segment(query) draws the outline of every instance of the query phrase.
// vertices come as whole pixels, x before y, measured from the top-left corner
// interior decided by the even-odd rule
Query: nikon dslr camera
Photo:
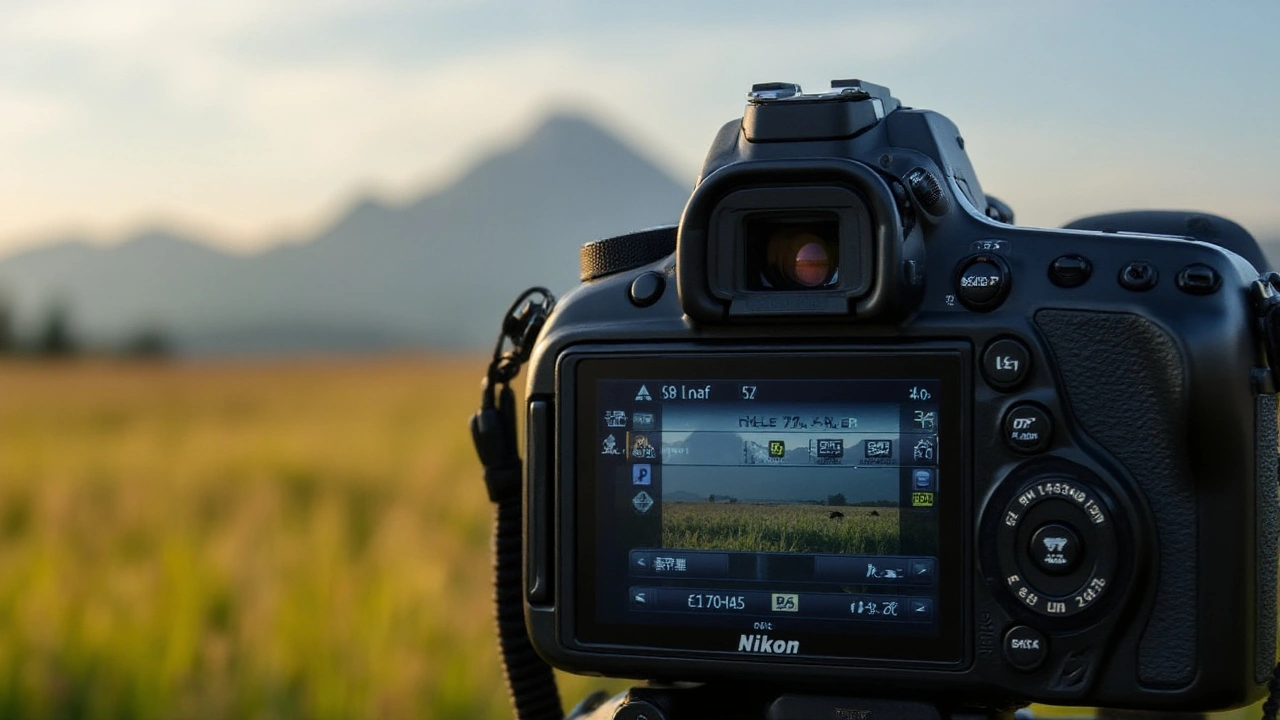
[[[1277,505],[1274,285],[1253,239],[1228,220],[1173,213],[1132,213],[1082,221],[1075,230],[1015,227],[1008,207],[984,194],[956,126],[938,113],[904,107],[883,87],[851,79],[817,95],[780,82],[753,87],[744,115],[718,133],[679,225],[593,243],[583,249],[583,280],[552,312],[533,351],[528,386],[523,599],[528,630],[538,652],[557,667],[575,672],[781,692],[925,698],[997,708],[1025,702],[1165,710],[1217,710],[1259,700],[1275,666]]]

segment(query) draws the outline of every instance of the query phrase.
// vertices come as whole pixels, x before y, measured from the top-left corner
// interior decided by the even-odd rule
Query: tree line
[[[152,327],[141,329],[116,346],[107,348],[92,346],[81,338],[75,329],[70,304],[63,300],[54,300],[47,308],[38,322],[27,332],[20,332],[15,310],[8,298],[0,296],[0,356],[22,356],[46,358],[67,358],[89,354],[103,354],[142,358],[158,358],[171,354],[172,348],[166,333],[159,328]]]

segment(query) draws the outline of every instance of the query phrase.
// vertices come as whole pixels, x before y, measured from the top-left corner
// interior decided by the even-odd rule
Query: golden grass
[[[0,717],[115,718],[509,718],[493,640],[488,546],[490,511],[465,424],[476,403],[483,360],[436,358],[248,364],[0,364]],[[595,683],[575,679],[564,695],[570,702]]]

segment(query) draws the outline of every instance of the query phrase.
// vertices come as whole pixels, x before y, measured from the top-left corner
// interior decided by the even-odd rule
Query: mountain
[[[677,220],[691,187],[672,179],[642,155],[594,123],[575,115],[551,116],[521,142],[479,162],[452,185],[402,203],[373,197],[359,198],[331,224],[309,237],[283,239],[267,251],[249,256],[223,253],[207,240],[160,228],[142,230],[118,245],[104,247],[80,238],[64,238],[0,260],[0,297],[15,305],[20,326],[30,330],[53,303],[66,305],[78,334],[94,345],[114,346],[144,330],[162,330],[177,349],[190,354],[249,354],[324,351],[373,351],[406,347],[476,349],[491,345],[502,313],[518,292],[532,285],[545,285],[559,294],[577,283],[578,247],[586,241]],[[1275,267],[1280,267],[1279,237],[1261,243]]]
[[[399,204],[365,197],[314,236],[277,244],[272,249],[249,257],[223,253],[204,240],[158,229],[144,231],[113,247],[94,246],[81,239],[66,239],[0,260],[0,290],[11,298],[28,327],[55,298],[68,304],[76,330],[92,342],[108,345],[146,328],[162,328],[180,351],[196,354],[377,350],[402,347],[479,348],[493,343],[501,314],[517,293],[531,285],[546,285],[559,295],[577,282],[578,249],[583,242],[677,220],[691,187],[677,182],[603,128],[581,117],[559,114],[548,119],[519,144],[483,160],[449,187]]]

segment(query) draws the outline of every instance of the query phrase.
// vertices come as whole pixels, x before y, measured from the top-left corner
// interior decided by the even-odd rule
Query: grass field
[[[707,549],[766,552],[867,554],[897,554],[899,545],[898,509],[894,508],[876,508],[876,516],[870,516],[871,509],[852,507],[833,508],[820,505],[800,504],[708,503],[690,502],[663,504],[663,546],[668,548]],[[841,511],[845,517],[834,519],[828,517],[833,509]]]
[[[234,365],[0,364],[0,718],[509,718],[493,640],[488,546],[491,514],[465,424],[479,398],[480,359],[409,359]],[[601,681],[572,679],[563,694],[573,700]]]
[[[481,360],[437,358],[246,364],[0,364],[0,718],[177,719],[510,718],[492,636],[488,556],[490,511],[465,426],[477,400]],[[624,683],[561,676],[562,695],[570,704],[591,688],[623,688]]]

